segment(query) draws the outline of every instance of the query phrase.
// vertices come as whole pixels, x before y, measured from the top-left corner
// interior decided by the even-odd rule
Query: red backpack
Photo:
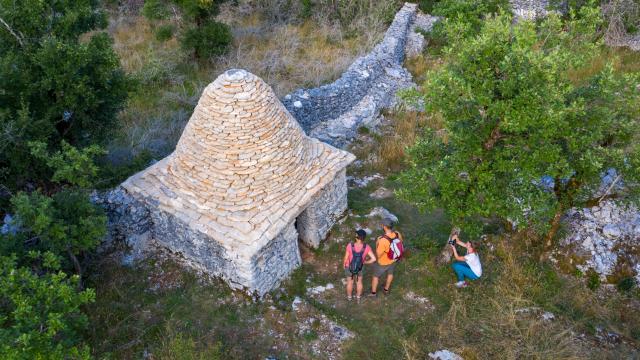
[[[396,261],[400,259],[404,254],[404,250],[403,243],[400,239],[399,233],[395,232],[396,237],[392,239],[387,236],[386,234],[382,236],[390,242],[389,250],[387,254],[388,258]]]

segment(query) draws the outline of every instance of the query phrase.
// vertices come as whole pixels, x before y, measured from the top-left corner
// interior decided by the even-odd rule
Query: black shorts
[[[352,277],[352,273],[350,271],[348,267],[344,269],[344,276],[348,278],[350,278]],[[357,275],[358,277],[362,278],[364,275],[364,265],[361,270]]]

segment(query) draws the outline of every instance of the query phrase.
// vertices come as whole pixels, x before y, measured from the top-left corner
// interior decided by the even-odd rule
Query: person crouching
[[[455,284],[456,287],[461,288],[468,286],[468,283],[464,279],[475,280],[481,277],[482,273],[482,268],[479,256],[478,255],[472,242],[462,242],[459,238],[457,234],[454,234],[451,239],[453,243],[450,242],[455,260],[451,265],[456,275],[458,280]],[[465,248],[466,248],[466,253],[463,257],[459,255],[456,248],[456,244]]]
[[[364,264],[370,264],[376,261],[376,258],[370,246],[364,243],[366,236],[366,232],[360,229],[356,231],[355,242],[347,244],[343,262],[345,277],[346,275],[346,284],[347,300],[352,301],[354,279],[356,283],[356,300],[359,302],[361,298],[363,289],[363,276]]]

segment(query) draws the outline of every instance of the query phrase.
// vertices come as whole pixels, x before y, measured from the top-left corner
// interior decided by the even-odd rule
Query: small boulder
[[[433,353],[428,354],[429,358],[436,360],[464,360],[462,357],[446,349],[442,349],[444,350],[439,350]]]
[[[608,224],[603,227],[603,234],[608,237],[611,238],[616,238],[620,237],[621,233],[621,230],[619,226],[615,224]]]
[[[384,187],[381,187],[369,195],[371,198],[376,199],[383,199],[388,198],[393,196],[393,191],[388,189]]]
[[[398,217],[383,207],[376,207],[366,216],[370,218],[377,217],[378,217],[382,219],[389,219],[395,223],[399,221]]]

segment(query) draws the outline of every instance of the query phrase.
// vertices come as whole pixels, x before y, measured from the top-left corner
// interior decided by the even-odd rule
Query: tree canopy
[[[106,17],[97,0],[70,1],[66,0],[48,1],[26,0],[22,1],[0,0],[0,182],[10,187],[21,187],[26,181],[43,176],[30,155],[28,142],[39,141],[56,150],[63,139],[73,146],[81,146],[101,142],[116,126],[116,114],[122,107],[127,96],[128,82],[112,47],[112,41],[106,34],[98,31],[106,26]]]
[[[443,117],[443,130],[429,129],[410,150],[411,167],[400,177],[403,184],[401,196],[425,209],[443,205],[453,220],[477,235],[482,218],[510,219],[522,229],[530,226],[542,233],[557,225],[561,214],[569,207],[587,202],[601,182],[600,175],[609,168],[615,168],[631,182],[640,176],[639,146],[633,141],[638,124],[638,76],[616,74],[610,63],[598,64],[600,49],[597,32],[600,21],[598,9],[583,7],[580,16],[566,22],[553,15],[540,24],[525,21],[513,26],[510,15],[502,15],[486,20],[478,34],[467,38],[461,36],[445,50],[446,64],[428,74],[423,93],[408,93],[407,98],[423,98],[429,111]]]

